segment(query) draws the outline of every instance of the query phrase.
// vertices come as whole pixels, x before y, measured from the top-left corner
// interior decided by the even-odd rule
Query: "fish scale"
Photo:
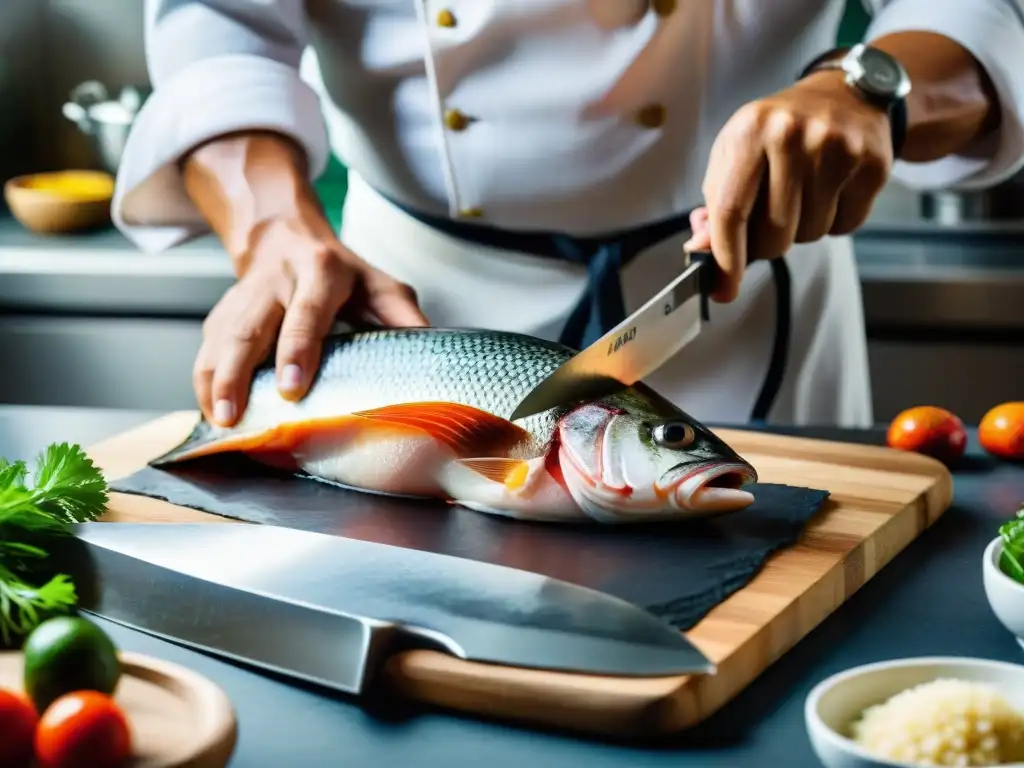
[[[401,403],[434,401],[453,402],[475,407],[507,419],[527,393],[575,354],[570,347],[521,334],[490,330],[413,328],[409,329],[387,329],[329,336],[324,343],[320,369],[307,397],[296,403],[280,398],[272,363],[260,367],[254,376],[249,405],[241,421],[230,431],[211,425],[211,435],[256,432],[286,421],[335,416],[341,412],[353,413]],[[619,394],[601,400],[614,407],[636,407],[668,417],[678,414],[678,408],[647,388],[639,384]],[[560,412],[553,410],[530,416],[516,422],[535,437],[540,445],[549,442]]]
[[[436,401],[464,403],[506,419],[529,391],[575,353],[568,347],[513,333],[483,330],[416,329],[383,330],[332,336],[325,341],[320,372],[307,397],[298,403],[285,402],[278,393],[274,370],[268,363],[255,374],[249,407],[234,432],[259,431],[289,418],[297,419],[368,410],[398,403]],[[549,411],[516,422],[545,444],[552,435],[557,414]]]

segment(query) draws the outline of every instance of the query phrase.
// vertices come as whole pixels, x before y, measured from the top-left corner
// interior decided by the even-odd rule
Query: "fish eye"
[[[688,447],[693,441],[695,437],[695,432],[691,426],[683,422],[666,422],[654,426],[652,430],[652,436],[655,442],[663,447],[671,449],[680,449]]]

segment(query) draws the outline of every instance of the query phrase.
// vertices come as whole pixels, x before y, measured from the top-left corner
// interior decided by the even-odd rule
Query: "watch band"
[[[798,81],[803,79],[812,74],[823,69],[831,69],[829,70],[841,69],[839,63],[843,57],[847,55],[853,46],[843,46],[828,50],[818,56],[805,66],[797,78]]]
[[[900,98],[893,101],[889,106],[887,111],[889,115],[891,127],[892,147],[894,159],[899,159],[906,140],[908,129],[908,112],[906,98]]]
[[[889,117],[891,133],[891,141],[894,158],[899,158],[907,137],[908,125],[908,116],[906,98],[898,98],[884,101],[874,98],[864,90],[852,84],[850,87],[870,103],[875,104],[886,111]],[[842,71],[842,60],[851,50],[850,45],[829,50],[812,60],[800,73],[797,80],[801,80],[818,71]]]

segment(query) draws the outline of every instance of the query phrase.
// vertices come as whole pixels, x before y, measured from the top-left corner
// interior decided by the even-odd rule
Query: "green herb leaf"
[[[28,469],[24,462],[11,462],[0,458],[0,645],[8,645],[17,638],[28,634],[48,616],[69,612],[78,602],[74,586],[67,575],[55,575],[39,587],[31,583],[32,565],[47,557],[47,553],[39,544],[37,535],[66,534],[71,523],[92,521],[104,513],[108,499],[107,485],[102,474],[79,446],[63,443],[50,446],[37,458],[30,484]],[[18,538],[33,536],[32,545]]]
[[[1024,502],[1014,518],[1000,526],[999,532],[1003,545],[1003,549],[1000,559],[1000,569],[1007,575],[1019,582],[1024,583]]]
[[[27,473],[27,467],[24,462],[20,461],[12,463],[5,459],[0,457],[0,487],[6,488],[11,487],[24,487],[25,480]]]
[[[1006,575],[1019,582],[1024,584],[1024,567],[1004,550],[1000,557],[1000,568]]]
[[[85,452],[77,445],[63,443],[49,446],[37,459],[34,475],[34,501],[39,508],[60,515],[69,523],[86,522],[96,519],[104,512],[108,500],[106,483],[102,475]]]
[[[38,558],[42,558],[46,557],[46,552],[41,548],[24,543],[11,541],[0,541],[0,557],[4,556],[5,552],[12,555],[19,555],[23,557]]]
[[[21,485],[16,484],[6,487],[0,487],[0,527],[19,528],[32,531],[61,529],[65,526],[62,521],[41,509],[36,505],[33,492]]]
[[[10,645],[16,637],[28,635],[42,620],[51,615],[66,613],[76,605],[77,599],[74,586],[66,575],[57,575],[40,587],[34,587],[25,582],[14,572],[0,565],[0,645]]]

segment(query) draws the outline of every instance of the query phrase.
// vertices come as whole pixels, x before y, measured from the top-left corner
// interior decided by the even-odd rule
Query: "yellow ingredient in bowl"
[[[23,185],[27,188],[42,191],[69,201],[87,202],[108,199],[113,195],[114,187],[114,180],[112,176],[100,173],[88,173],[60,172],[62,173],[43,174],[27,179]]]
[[[989,766],[1024,761],[1024,717],[995,689],[989,685],[953,679],[939,679],[900,692],[883,703],[866,709],[852,727],[852,738],[862,747],[878,757],[909,764],[925,766]]]

